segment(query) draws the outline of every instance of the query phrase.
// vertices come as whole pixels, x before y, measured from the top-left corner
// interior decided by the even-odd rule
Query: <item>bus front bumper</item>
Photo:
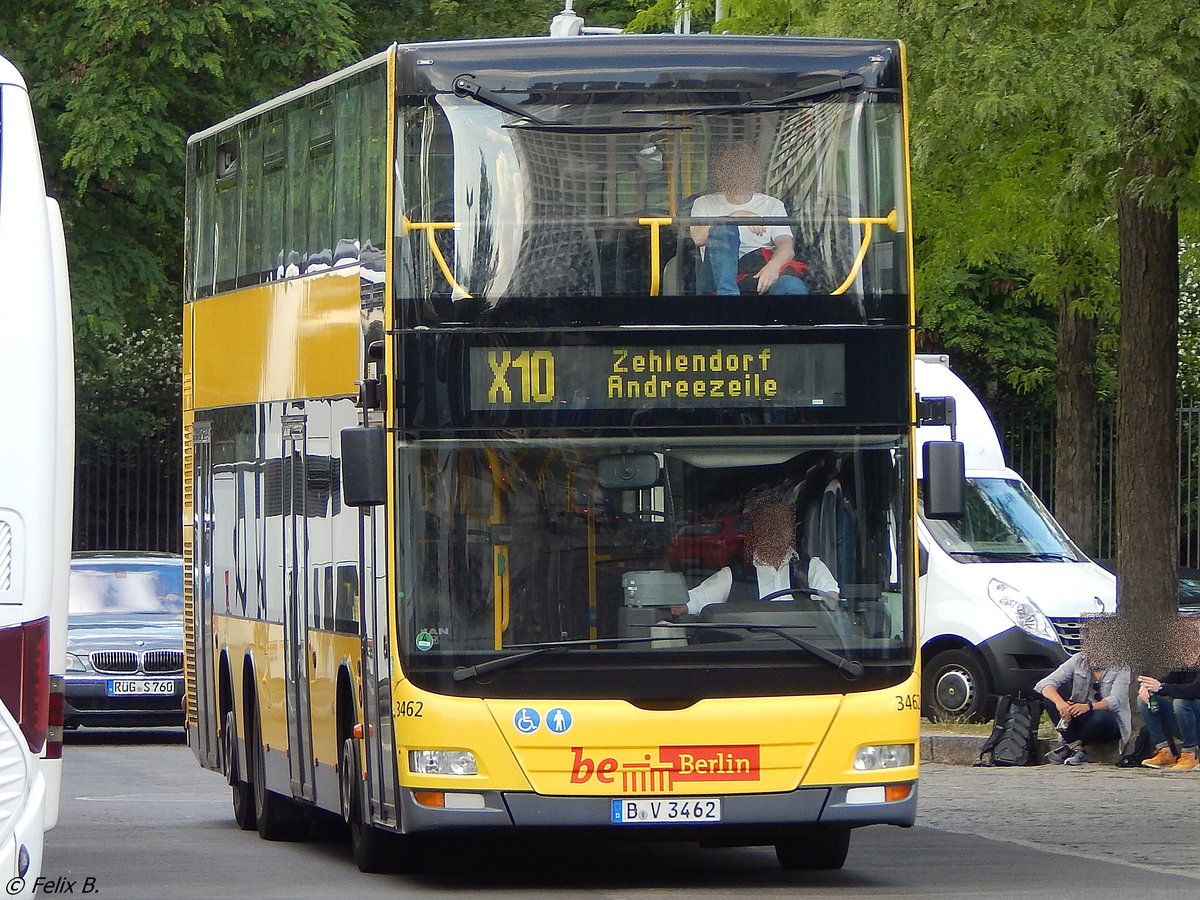
[[[815,825],[854,827],[878,824],[913,826],[916,817],[917,785],[915,781],[908,796],[904,800],[867,802],[847,793],[860,785],[808,787],[785,793],[721,795],[721,821],[701,824],[643,823],[614,824],[613,801],[635,798],[546,796],[525,792],[447,792],[447,806],[434,808],[417,802],[411,789],[402,789],[402,819],[404,832],[411,833],[453,829],[573,829],[610,832],[613,836],[634,837],[656,836],[665,839],[721,841],[723,833],[740,832],[749,834],[777,832],[794,826]],[[635,799],[673,799],[643,796]]]

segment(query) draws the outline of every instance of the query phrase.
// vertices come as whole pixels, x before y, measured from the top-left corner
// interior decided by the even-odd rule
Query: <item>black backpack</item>
[[[1155,747],[1147,727],[1143,726],[1136,736],[1129,751],[1117,759],[1115,766],[1122,768],[1141,768],[1142,761],[1154,755]],[[1168,736],[1168,745],[1172,752],[1178,754],[1174,739]]]
[[[1035,764],[1037,760],[1038,733],[1043,707],[1041,699],[1035,695],[1015,694],[998,697],[993,730],[981,748],[976,766],[1023,766]]]

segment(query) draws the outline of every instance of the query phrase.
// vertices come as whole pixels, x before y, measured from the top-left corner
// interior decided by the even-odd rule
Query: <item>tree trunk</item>
[[[1095,556],[1098,548],[1097,481],[1098,419],[1099,413],[1095,373],[1097,330],[1095,317],[1078,315],[1074,308],[1080,294],[1076,289],[1061,294],[1058,324],[1056,377],[1057,389],[1054,506],[1054,516],[1085,554]]]
[[[1162,209],[1140,202],[1126,187],[1117,197],[1121,316],[1118,355],[1118,401],[1116,417],[1116,516],[1118,604],[1130,662],[1136,668],[1149,668],[1167,641],[1162,629],[1178,615],[1178,514],[1176,426],[1178,347],[1178,206]],[[1162,175],[1157,166],[1134,164],[1132,174]]]

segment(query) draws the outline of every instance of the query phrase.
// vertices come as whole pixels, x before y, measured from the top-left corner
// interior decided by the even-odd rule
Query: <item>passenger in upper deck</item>
[[[801,277],[807,272],[806,264],[794,260],[794,236],[788,224],[757,224],[742,226],[722,224],[689,226],[692,239],[703,253],[698,272],[698,292],[715,289],[717,295],[737,295],[743,292],[778,295],[806,294],[808,289]],[[697,197],[690,212],[693,218],[717,217],[785,217],[788,213],[782,201],[761,192],[759,154],[753,145],[742,142],[725,145],[715,150],[711,163],[711,181],[717,192]]]

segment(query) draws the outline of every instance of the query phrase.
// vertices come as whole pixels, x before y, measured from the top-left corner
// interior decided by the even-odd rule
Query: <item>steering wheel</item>
[[[824,592],[815,589],[802,587],[790,587],[771,592],[766,595],[759,598],[762,601],[770,601],[798,594],[803,594],[811,597],[816,600],[819,605],[827,611],[833,613],[826,599],[828,595]]]

